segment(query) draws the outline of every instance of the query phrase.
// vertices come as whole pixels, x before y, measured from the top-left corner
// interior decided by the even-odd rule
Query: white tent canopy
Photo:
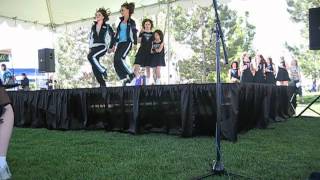
[[[19,29],[22,27],[24,29],[34,28],[41,31],[44,28],[52,32],[52,41],[56,33],[54,32],[63,32],[67,30],[71,31],[75,28],[90,28],[94,17],[95,12],[99,7],[110,8],[111,14],[109,23],[116,23],[120,14],[119,11],[122,4],[127,1],[130,2],[134,2],[136,6],[135,12],[133,18],[138,22],[142,20],[142,18],[147,17],[152,18],[156,15],[165,10],[166,15],[160,18],[170,18],[170,13],[169,9],[171,5],[178,5],[185,8],[191,8],[195,6],[208,6],[212,5],[212,0],[170,0],[170,3],[165,3],[161,0],[103,0],[92,0],[88,1],[80,0],[0,0],[0,25],[4,23],[5,24],[13,27]],[[171,37],[169,29],[171,28],[169,19],[166,19],[164,29],[166,33],[166,39],[167,59],[168,63],[167,68],[167,73],[168,83],[170,83],[171,61]],[[20,65],[19,58],[16,58],[18,62]],[[36,53],[34,53],[34,57],[36,57]]]
[[[119,12],[121,4],[127,1],[121,0],[116,1],[112,0],[92,0],[88,1],[70,0],[28,0],[24,1],[18,0],[0,0],[0,17],[13,20],[43,25],[46,26],[53,26],[55,27],[85,19],[92,18],[97,8],[102,7],[109,8],[113,12]],[[136,8],[140,8],[145,6],[149,6],[157,3],[157,0],[133,0],[130,2],[135,2]]]
[[[0,0],[0,21],[7,21],[17,23],[23,23],[32,24],[51,27],[58,27],[66,24],[70,24],[91,19],[94,15],[96,9],[100,7],[104,7],[110,9],[112,13],[118,13],[121,5],[127,0],[92,0],[88,1],[72,0],[27,0],[23,1],[19,0]],[[161,1],[157,0],[131,0],[127,2],[134,2],[136,5],[136,11],[145,11],[146,9],[152,13],[157,13],[151,9],[156,8]],[[208,5],[212,0],[172,0],[172,2],[178,2],[185,6],[193,6],[195,2],[198,5],[200,1],[204,5]]]

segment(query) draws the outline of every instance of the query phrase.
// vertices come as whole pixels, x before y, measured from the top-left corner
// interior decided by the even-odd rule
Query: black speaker
[[[319,50],[320,48],[320,7],[316,8],[313,8],[309,9],[309,46],[310,50]]]
[[[46,49],[39,49],[38,52],[38,66],[39,72],[55,72],[55,60],[54,49],[44,48]]]

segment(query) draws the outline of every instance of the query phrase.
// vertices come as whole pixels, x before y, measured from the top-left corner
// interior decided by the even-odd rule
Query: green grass
[[[12,140],[8,159],[14,179],[149,179],[188,179],[208,172],[210,163],[215,157],[213,138],[209,137],[182,138],[175,136],[156,134],[149,134],[136,136],[112,132],[107,133],[103,131],[51,131],[43,129],[29,129],[15,128]],[[273,124],[267,130],[252,130],[245,134],[240,136],[237,143],[223,141],[222,145],[223,155],[223,161],[227,170],[257,179],[306,179],[312,171],[320,171],[320,118],[305,118],[303,119],[291,119],[286,122]]]
[[[320,95],[320,93],[318,92],[316,93],[306,93],[302,98],[298,97],[298,106],[296,110],[296,113],[297,115],[303,110],[307,107],[307,105],[311,103],[314,99]],[[311,107],[311,108],[319,113],[320,113],[320,99],[314,103]],[[308,109],[308,110],[303,113],[303,116],[320,117],[319,115],[315,113]]]

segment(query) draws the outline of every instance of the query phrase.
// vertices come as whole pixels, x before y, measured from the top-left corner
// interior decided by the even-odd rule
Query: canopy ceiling
[[[86,19],[93,17],[96,9],[100,7],[104,7],[110,9],[112,13],[119,12],[122,3],[126,2],[126,0],[60,0],[0,0],[0,17],[5,19],[9,19],[48,26],[59,26]],[[131,0],[128,2],[135,2],[137,8],[139,8],[154,5],[158,3],[158,0]]]
[[[89,0],[18,0],[0,0],[0,24],[5,21],[10,25],[16,26],[18,24],[22,25],[25,27],[49,27],[52,29],[70,24],[75,24],[81,22],[85,22],[93,19],[96,9],[102,7],[109,8],[112,14],[111,19],[119,16],[120,5],[127,1],[136,3],[135,17],[142,17],[149,15],[158,13],[159,7],[167,6],[162,3],[165,0]],[[184,7],[192,7],[196,5],[207,6],[212,4],[212,0],[170,0],[171,3],[178,4]],[[220,0],[224,2],[231,0]]]

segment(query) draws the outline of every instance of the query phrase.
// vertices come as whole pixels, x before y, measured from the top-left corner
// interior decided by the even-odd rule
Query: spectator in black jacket
[[[21,87],[23,89],[21,90],[28,91],[30,90],[29,84],[29,80],[26,74],[24,73],[22,73]]]

